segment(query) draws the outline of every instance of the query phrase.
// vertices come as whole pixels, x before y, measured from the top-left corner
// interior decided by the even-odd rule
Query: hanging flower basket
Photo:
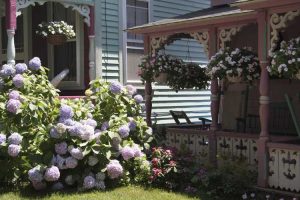
[[[67,39],[65,35],[59,34],[56,34],[52,35],[48,35],[47,40],[48,43],[54,45],[61,45],[65,43]]]
[[[154,77],[154,81],[158,83],[159,84],[165,84],[167,80],[167,75],[169,74],[165,73],[161,73],[156,77]]]
[[[242,76],[234,76],[236,75],[231,76],[227,74],[226,79],[227,77],[227,80],[231,83],[241,83],[243,79]]]

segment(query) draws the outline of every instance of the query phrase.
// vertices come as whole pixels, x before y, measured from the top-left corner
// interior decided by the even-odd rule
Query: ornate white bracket
[[[151,53],[154,54],[168,41],[168,36],[162,36],[160,37],[152,37],[151,40]]]
[[[69,8],[67,7],[72,7],[72,9],[77,11],[81,15],[84,17],[84,21],[89,27],[90,25],[90,9],[89,7],[90,3],[89,1],[86,5],[85,3],[84,5],[85,1],[82,1],[84,3],[80,4],[79,2],[81,2],[81,1],[77,1],[73,3],[71,1],[67,0],[60,1],[54,0],[48,0],[50,1],[45,0],[17,0],[17,12],[29,6],[35,6],[36,3],[42,5],[47,2],[49,2],[49,1],[61,3],[64,7]]]
[[[282,29],[287,27],[287,23],[290,21],[291,21],[296,17],[300,15],[300,10],[296,10],[294,11],[290,11],[286,13],[281,14],[275,13],[272,14],[270,18],[271,34],[271,40],[270,42],[271,48],[274,48],[279,38],[279,31]]]
[[[220,29],[219,34],[219,47],[221,48],[225,48],[225,43],[229,41],[231,41],[232,37],[232,36],[236,35],[240,30],[241,32],[241,30],[244,25],[240,25],[240,26],[233,27]]]
[[[208,47],[209,41],[209,35],[208,31],[203,31],[205,32],[197,32],[189,33],[191,37],[192,37],[203,45],[203,48],[206,54],[208,55],[209,51],[209,45]]]

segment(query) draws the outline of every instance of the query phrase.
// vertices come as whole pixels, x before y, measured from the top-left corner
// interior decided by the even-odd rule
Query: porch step
[[[266,188],[255,186],[253,188],[260,191],[267,192],[271,194],[278,194],[291,197],[295,197],[299,198],[300,197],[300,193],[287,191],[276,189],[270,188]]]

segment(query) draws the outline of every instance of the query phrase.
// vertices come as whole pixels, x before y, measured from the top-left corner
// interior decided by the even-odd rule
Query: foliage
[[[216,169],[212,168],[203,169],[207,172],[198,180],[201,186],[207,193],[209,195],[214,199],[229,199],[227,200],[236,199],[240,199],[243,193],[248,190],[251,186],[255,184],[256,177],[254,173],[248,169],[245,163],[239,163],[229,162],[220,166]]]
[[[178,65],[173,65],[168,71],[167,85],[171,87],[174,90],[178,91],[186,88],[190,88],[203,89],[208,87],[209,83],[208,84],[209,78],[205,72],[205,68],[199,66],[198,64],[194,63],[188,63],[178,62],[177,60]]]
[[[167,74],[166,84],[174,90],[176,91],[188,88],[193,88],[202,89],[208,86],[209,77],[205,74],[205,70],[196,63],[186,63],[182,60],[178,58],[163,54],[156,54],[152,55],[148,55],[142,58],[142,62],[139,66],[140,68],[139,75],[143,83],[146,81],[155,82],[154,78],[159,76],[160,74],[165,73]]]
[[[207,68],[207,74],[212,78],[217,78],[221,79],[233,77],[241,77],[243,81],[251,83],[254,80],[259,78],[260,74],[260,69],[257,56],[252,52],[250,48],[237,49],[232,49],[228,47],[221,50],[214,56],[210,59]]]
[[[270,51],[270,56],[272,60],[271,62],[271,66],[267,67],[267,69],[271,76],[290,79],[297,78],[295,75],[299,73],[300,67],[300,37],[299,37],[286,42],[287,41],[282,41],[280,45],[280,49],[274,52]]]
[[[39,66],[39,70],[27,69],[27,64],[17,64],[16,66],[10,65],[4,65],[1,69],[0,86],[1,90],[0,97],[0,126],[1,134],[6,136],[7,140],[0,141],[0,181],[9,182],[24,181],[26,172],[34,164],[38,162],[42,154],[41,147],[46,139],[48,133],[49,127],[57,116],[59,100],[57,91],[48,80],[47,69],[43,67]],[[22,87],[17,87],[14,81],[15,77],[22,77]],[[13,142],[13,133],[19,137],[22,141]],[[16,151],[14,155],[10,156],[9,154],[10,149],[16,150],[20,147],[20,152]],[[9,109],[9,102],[16,102],[11,106],[16,106],[14,110]],[[34,58],[29,66],[31,67],[35,64],[36,68],[40,63],[33,63]],[[17,144],[18,146],[12,146]]]
[[[62,21],[53,21],[51,22],[42,22],[42,23],[38,25],[38,30],[37,28],[36,34],[37,34],[43,37],[48,37],[49,35],[53,35],[57,34],[61,35],[65,35],[67,39],[71,39],[75,37],[75,33],[72,25],[68,25],[66,22]]]

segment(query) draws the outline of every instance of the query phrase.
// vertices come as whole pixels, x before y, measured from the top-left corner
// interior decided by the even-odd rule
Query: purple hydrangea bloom
[[[13,99],[18,100],[20,99],[20,95],[18,91],[14,90],[12,90],[9,94],[9,99]]]
[[[128,125],[122,125],[119,129],[119,134],[121,138],[127,138],[125,137],[129,136],[130,129],[129,129]]]
[[[61,135],[57,132],[56,128],[52,127],[50,130],[50,137],[53,138],[57,139],[60,138]]]
[[[89,141],[95,138],[94,132],[94,128],[91,126],[87,125],[83,125],[83,130],[84,131],[80,132],[79,137],[83,140]]]
[[[84,179],[83,186],[85,189],[91,189],[95,187],[95,185],[96,181],[94,177],[90,176],[86,176]]]
[[[7,102],[6,107],[7,111],[12,112],[10,113],[16,114],[19,109],[21,106],[21,102],[19,100],[11,99]]]
[[[82,124],[78,122],[75,122],[75,124],[69,128],[70,135],[73,136],[77,136],[81,135],[84,131],[84,128]]]
[[[19,63],[15,65],[17,75],[18,74],[22,74],[28,70],[26,69],[28,69],[26,64],[24,63]]]
[[[66,159],[62,157],[59,155],[57,155],[56,158],[55,163],[56,161],[56,165],[57,165],[59,169],[67,169],[66,165],[65,161],[66,163]]]
[[[130,85],[127,85],[125,86],[128,92],[128,94],[132,96],[132,95],[136,94],[137,90],[134,86]]]
[[[54,166],[50,166],[52,167],[46,169],[46,171],[44,175],[45,180],[49,182],[57,181],[60,177],[60,172],[58,168],[59,167]]]
[[[22,88],[24,85],[24,77],[20,74],[18,74],[14,76],[13,81],[14,86],[18,88]]]
[[[119,162],[118,160],[111,160],[109,164],[106,166],[108,175],[111,179],[115,179],[119,177],[123,174],[123,168]]]
[[[29,67],[30,69],[35,71],[39,70],[41,66],[41,62],[40,58],[36,57],[32,58],[29,62]]]
[[[55,152],[60,155],[63,155],[67,153],[67,143],[65,142],[60,142],[62,143],[55,144]]]
[[[133,120],[131,120],[128,124],[129,129],[133,131],[136,130],[136,126],[137,126],[136,122]]]
[[[75,159],[82,160],[83,158],[83,153],[81,149],[79,148],[74,148],[72,145],[70,148],[69,146],[69,150],[68,148],[70,155],[71,153],[72,157],[77,158]]]
[[[10,144],[8,147],[8,154],[12,157],[17,157],[19,154],[21,150],[21,146],[13,144]]]
[[[121,152],[123,159],[127,161],[128,160],[134,157],[135,152],[134,152],[133,148],[129,147],[130,146],[125,146],[121,151]]]
[[[106,131],[109,127],[109,123],[107,121],[103,123],[101,127],[101,131]]]
[[[55,191],[61,190],[64,189],[64,185],[60,182],[56,182],[56,183],[52,185],[51,189]]]
[[[65,160],[66,166],[67,168],[72,169],[76,168],[78,164],[78,160],[72,157],[70,157],[66,158],[66,162]]]
[[[62,106],[61,104],[60,111],[60,117],[67,119],[72,118],[74,114],[73,111],[72,107],[63,104]]]
[[[134,145],[132,148],[134,152],[134,157],[140,157],[144,155],[138,145]]]
[[[0,134],[0,145],[6,142],[6,135],[2,134]]]
[[[74,121],[71,119],[66,119],[65,121],[64,119],[64,123],[63,121],[64,125],[68,126],[72,126],[75,125],[75,121]]]
[[[136,95],[135,94],[134,99],[136,102],[137,103],[142,103],[143,101],[143,97],[140,95]]]
[[[90,127],[96,128],[97,126],[97,122],[93,119],[89,119],[91,118],[88,119],[83,121],[84,124],[87,125],[92,126]]]
[[[0,75],[4,77],[13,76],[16,72],[16,71],[13,65],[9,64],[4,64],[2,67],[1,72],[0,70]]]
[[[112,83],[111,81],[110,87],[111,88],[109,88],[112,93],[117,94],[121,93],[123,87],[119,82],[113,81]]]
[[[11,144],[19,145],[22,141],[23,137],[18,133],[14,132],[16,133],[12,133],[8,138],[8,143]]]
[[[48,185],[44,182],[32,182],[32,186],[33,186],[35,190],[42,190],[46,188],[47,186]]]
[[[36,167],[31,169],[28,171],[28,177],[31,182],[42,182],[43,180],[43,175],[40,170]]]

